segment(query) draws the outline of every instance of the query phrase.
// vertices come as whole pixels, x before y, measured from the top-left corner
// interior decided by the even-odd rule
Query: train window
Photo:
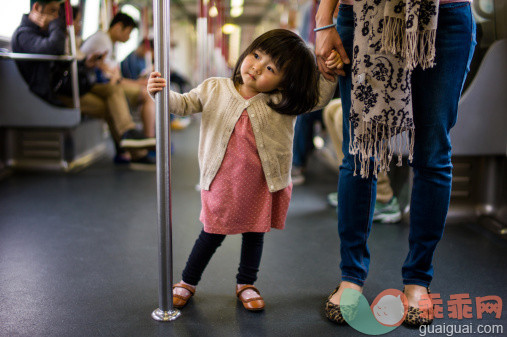
[[[84,6],[83,25],[82,32],[82,36],[83,40],[85,40],[99,30],[100,8],[100,0],[87,0]]]
[[[30,0],[17,0],[9,3],[8,10],[5,7],[4,10],[0,11],[0,38],[9,41],[16,28],[20,25],[21,19],[23,14],[27,14],[30,10]]]

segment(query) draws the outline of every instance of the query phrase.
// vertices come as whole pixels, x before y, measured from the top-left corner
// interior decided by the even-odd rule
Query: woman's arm
[[[345,75],[344,71],[340,68],[331,69],[326,66],[325,62],[333,50],[336,50],[345,64],[349,64],[350,61],[346,53],[336,29],[332,28],[321,30],[316,32],[316,44],[315,51],[317,58],[317,62],[320,72],[329,80],[336,74],[341,76]],[[333,23],[332,16],[338,2],[338,0],[321,0],[316,17],[316,27],[322,27]]]

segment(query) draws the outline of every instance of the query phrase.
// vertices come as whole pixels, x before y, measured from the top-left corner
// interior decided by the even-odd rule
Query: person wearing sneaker
[[[377,188],[377,172],[386,170],[393,156],[402,165],[401,148],[407,144],[408,158],[414,174],[410,210],[409,252],[401,269],[405,294],[409,307],[403,323],[415,327],[429,324],[433,321],[431,305],[423,309],[418,302],[429,294],[429,287],[434,275],[432,262],[437,244],[442,237],[450,200],[452,175],[450,131],[457,119],[457,106],[476,43],[475,24],[469,0],[429,0],[422,2],[415,0],[367,0],[363,1],[341,0],[336,28],[332,24],[332,14],[338,0],[321,0],[317,15],[316,55],[319,68],[323,74],[338,74],[343,108],[343,163],[340,168],[338,188],[338,230],[340,239],[341,271],[341,282],[326,302],[325,315],[335,323],[345,323],[340,306],[341,293],[348,288],[362,291],[369,270],[370,256],[367,239],[371,229]],[[343,62],[336,69],[330,69],[326,58],[333,50],[337,50]],[[397,201],[391,198],[382,210],[395,215]],[[405,38],[415,42],[408,48]]]
[[[377,191],[373,218],[373,222],[386,223],[396,223],[401,221],[402,214],[398,200],[393,194],[389,179],[384,171],[378,174]],[[328,204],[334,207],[338,206],[338,192],[332,192],[327,195]]]
[[[121,138],[120,145],[121,148],[126,149],[150,148],[154,148],[156,145],[156,138],[150,138],[146,137],[142,131],[135,129],[130,129],[125,132]]]
[[[373,222],[388,223],[395,223],[400,221],[402,216],[399,204],[397,199],[394,195],[388,176],[386,172],[379,172],[377,179],[377,196],[375,204],[375,210],[373,218]],[[343,117],[342,105],[340,99],[333,99],[324,110],[323,117],[324,123],[333,147],[335,151],[337,167],[340,167],[344,157],[342,149],[343,141],[343,125],[342,121]],[[334,207],[338,207],[338,192],[332,192],[327,195],[327,200],[330,205]]]

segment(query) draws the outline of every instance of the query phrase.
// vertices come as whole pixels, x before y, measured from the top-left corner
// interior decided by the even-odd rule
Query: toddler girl
[[[264,301],[259,292],[253,285],[257,278],[263,246],[264,233],[272,228],[283,229],[291,196],[292,186],[290,179],[292,157],[293,127],[298,114],[322,108],[332,97],[336,84],[319,77],[314,56],[299,36],[288,30],[276,29],[259,36],[243,53],[238,60],[231,78],[210,78],[186,94],[179,94],[171,91],[169,100],[170,112],[181,116],[202,112],[199,149],[200,180],[202,208],[200,218],[204,226],[194,246],[182,275],[182,281],[173,286],[173,307],[182,308],[193,294],[204,270],[216,250],[220,246],[226,235],[242,233],[241,258],[237,278],[236,294],[247,310],[263,310]],[[153,96],[167,85],[159,72],[152,72],[148,82],[148,92]],[[328,60],[339,65],[337,53],[332,53]]]

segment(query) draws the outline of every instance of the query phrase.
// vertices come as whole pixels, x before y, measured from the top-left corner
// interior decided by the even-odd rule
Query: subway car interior
[[[274,230],[266,234],[257,285],[267,305],[258,313],[246,310],[236,296],[236,276],[242,243],[240,234],[227,237],[205,270],[195,295],[172,322],[160,322],[151,316],[164,300],[164,285],[179,282],[188,257],[201,230],[201,189],[198,157],[201,114],[165,117],[167,128],[155,128],[156,104],[145,93],[148,74],[162,62],[170,75],[170,89],[184,94],[210,77],[231,77],[234,65],[245,48],[260,34],[275,28],[288,29],[304,37],[310,48],[314,45],[307,32],[313,30],[317,0],[172,0],[162,24],[170,34],[160,46],[160,28],[155,21],[157,0],[61,0],[60,20],[67,22],[66,51],[62,53],[18,53],[13,49],[12,37],[22,19],[32,9],[30,0],[18,0],[4,4],[0,16],[0,336],[364,336],[353,326],[339,326],[328,320],[324,311],[327,298],[340,281],[340,241],[337,226],[338,155],[332,143],[329,125],[321,118],[307,126],[311,133],[304,170],[292,173],[292,196],[284,230]],[[507,299],[507,0],[473,0],[470,5],[477,27],[477,43],[458,106],[458,119],[452,130],[452,192],[442,240],[438,243],[433,260],[435,273],[430,290],[440,295],[444,314],[433,322],[433,335],[445,335],[448,326],[474,329],[460,335],[480,335],[479,326],[489,328],[482,335],[499,336],[507,334],[507,312],[500,299]],[[97,58],[110,58],[121,67],[120,82],[132,70],[138,70],[131,80],[139,85],[136,100],[123,98],[137,133],[158,141],[147,149],[124,152],[108,120],[84,112],[78,68],[81,51],[97,31],[111,31],[110,21],[118,13],[125,13],[137,23],[127,39],[114,41],[114,54],[97,54]],[[407,254],[413,172],[404,155],[401,167],[392,162],[388,174],[393,193],[388,205],[376,208],[368,242],[371,254],[371,266],[363,293],[369,304],[385,289],[403,289],[401,267]],[[46,100],[32,90],[17,65],[32,62],[66,65],[70,91],[67,103]],[[422,336],[422,330],[401,326],[388,332],[394,336]],[[497,299],[496,306],[483,313],[478,300],[488,295]],[[160,176],[171,174],[166,195],[160,195]],[[168,130],[167,156],[159,156],[163,131]],[[169,204],[169,219],[161,215],[161,203]],[[162,250],[161,235],[170,236],[170,245]],[[169,168],[155,162],[169,157]],[[159,60],[162,48],[167,48],[167,57]],[[451,306],[455,298],[462,298],[461,304]],[[325,109],[341,109],[340,103]],[[168,221],[170,233],[163,233]]]

